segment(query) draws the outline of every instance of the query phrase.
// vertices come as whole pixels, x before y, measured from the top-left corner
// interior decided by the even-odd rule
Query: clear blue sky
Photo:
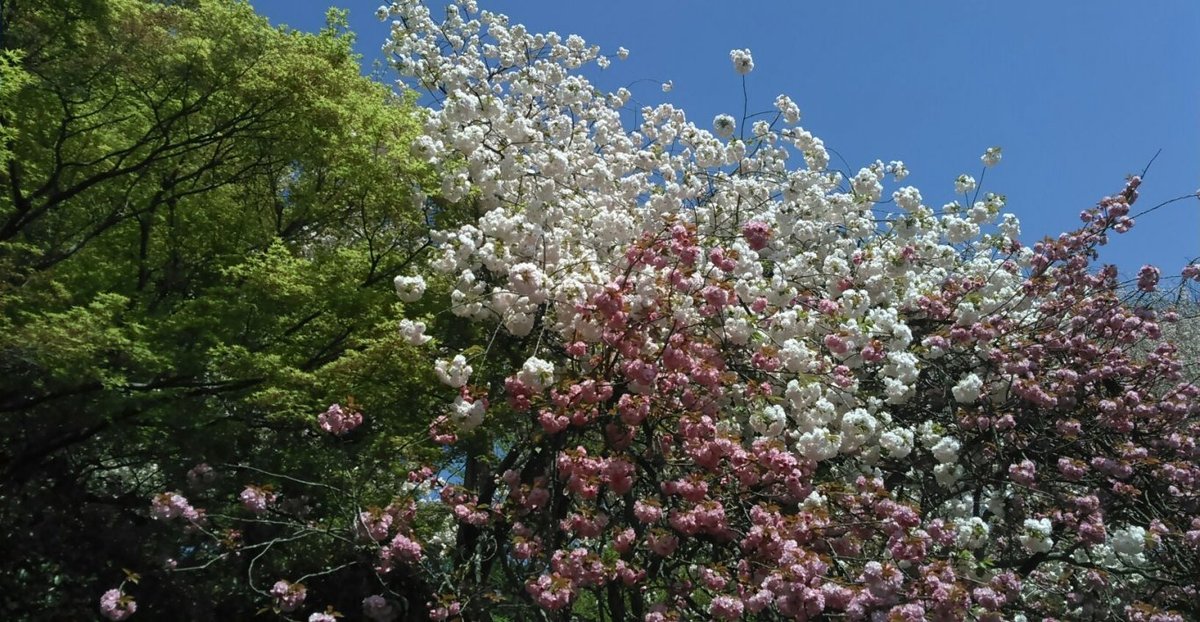
[[[577,33],[611,54],[624,45],[632,55],[594,78],[603,88],[630,87],[636,100],[653,104],[668,98],[702,124],[721,111],[741,116],[741,89],[728,57],[730,48],[751,48],[757,66],[748,80],[752,111],[769,108],[776,94],[787,93],[802,107],[804,125],[856,168],[875,160],[903,159],[913,173],[908,179],[934,207],[953,199],[953,179],[963,171],[979,178],[979,155],[991,144],[1003,147],[1003,163],[988,172],[984,188],[1008,195],[1009,209],[1020,217],[1026,243],[1077,226],[1078,212],[1120,188],[1127,174],[1140,172],[1159,149],[1163,150],[1147,175],[1135,212],[1200,188],[1200,0],[1121,1],[1117,0],[919,0],[729,2],[665,0],[479,0],[482,8],[504,13],[533,30]],[[1131,276],[1142,263],[1156,263],[1167,276],[1200,253],[1200,199],[1170,205],[1140,219],[1132,232],[1115,238],[1100,256]],[[325,9],[332,4],[349,9],[360,52],[369,60],[375,58],[388,30],[372,16],[380,0],[251,0],[274,23],[312,31],[321,26]],[[673,80],[675,91],[663,96],[655,81]]]

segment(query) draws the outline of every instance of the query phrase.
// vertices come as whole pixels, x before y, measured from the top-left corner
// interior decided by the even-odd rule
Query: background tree
[[[1175,344],[1179,352],[1179,358],[1184,367],[1184,374],[1186,378],[1200,379],[1200,288],[1196,286],[1197,281],[1189,279],[1173,292],[1168,292],[1159,299],[1160,308],[1174,308],[1179,316],[1179,321],[1164,326],[1164,339]]]
[[[187,556],[178,549],[157,550],[146,538],[148,498],[202,460],[214,465],[234,460],[299,476],[320,471],[327,484],[372,473],[381,488],[391,481],[375,460],[395,452],[395,440],[426,424],[410,416],[428,401],[409,346],[396,333],[392,280],[425,248],[427,225],[450,212],[427,210],[421,189],[429,174],[407,155],[420,118],[411,103],[362,75],[342,15],[332,14],[328,28],[315,36],[271,27],[245,4],[231,0],[63,2],[4,0],[0,80],[0,411],[5,430],[0,452],[0,607],[9,619],[84,618],[95,614],[96,593],[147,559]],[[336,466],[306,449],[318,411],[350,396],[369,413],[370,441],[344,443]],[[247,612],[208,587],[162,583],[151,597],[190,619],[244,617]],[[242,475],[218,468],[232,500]]]

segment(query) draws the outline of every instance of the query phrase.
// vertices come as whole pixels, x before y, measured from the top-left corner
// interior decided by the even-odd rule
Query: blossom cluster
[[[255,514],[264,514],[268,509],[277,499],[277,494],[268,487],[249,485],[239,494],[239,499],[244,508]]]
[[[629,126],[630,90],[604,93],[587,81],[583,66],[607,66],[598,49],[574,35],[538,34],[463,1],[437,19],[421,3],[404,1],[380,9],[394,24],[386,47],[400,72],[436,97],[415,153],[440,169],[443,199],[475,204],[478,219],[433,235],[438,248],[428,268],[451,279],[451,311],[535,347],[487,397],[526,419],[528,441],[498,447],[503,476],[449,501],[467,539],[489,533],[521,564],[505,564],[540,607],[562,612],[602,585],[626,585],[607,605],[648,620],[756,615],[936,618],[1094,615],[1095,606],[1165,611],[1196,596],[1183,565],[1147,567],[1148,554],[1171,559],[1198,508],[1193,386],[1183,381],[1155,311],[1124,305],[1112,269],[1090,263],[1111,232],[1128,231],[1139,179],[1084,214],[1081,230],[1028,247],[1000,195],[980,192],[974,175],[957,176],[954,200],[935,210],[915,187],[899,185],[908,173],[903,163],[877,161],[852,174],[831,170],[825,145],[800,125],[797,105],[780,95],[773,114],[754,120],[728,111],[703,128],[670,104],[640,108]],[[434,366],[439,381],[474,400],[484,397],[466,354],[450,352]],[[480,418],[444,419],[460,433],[437,436],[449,443],[479,433]],[[729,54],[735,73],[745,77],[756,67],[749,49]],[[1163,495],[1156,513],[1133,512],[1137,494]],[[1132,542],[1157,528],[1159,547],[1137,549]],[[1137,286],[1153,291],[1159,271],[1145,267]],[[989,148],[980,160],[988,168],[1001,162],[1000,148]],[[456,595],[469,601],[473,583],[464,573]],[[660,593],[655,606],[638,595]]]
[[[362,604],[363,612],[365,617],[375,622],[393,622],[399,615],[396,607],[384,597],[380,595],[374,595],[364,598]]]
[[[100,609],[101,613],[107,620],[118,621],[125,620],[135,613],[137,609],[137,604],[135,600],[121,590],[114,588],[107,591],[101,596],[100,603]]]
[[[270,596],[273,598],[276,608],[280,611],[285,613],[293,611],[299,608],[305,600],[308,592],[302,583],[292,583],[282,579],[275,582],[269,591]]]
[[[432,234],[433,254],[394,282],[402,301],[413,302],[448,283],[447,308],[486,337],[457,352],[424,334],[445,327],[404,320],[400,332],[412,347],[426,348],[446,405],[431,416],[430,435],[466,473],[450,484],[423,470],[412,477],[439,493],[354,512],[352,530],[375,554],[381,579],[421,591],[431,620],[474,619],[493,608],[535,608],[561,620],[600,611],[613,620],[739,619],[962,620],[1095,619],[1180,620],[1197,599],[1200,570],[1200,392],[1162,332],[1175,314],[1137,302],[1159,287],[1161,271],[1147,265],[1130,293],[1112,267],[1094,264],[1109,236],[1130,230],[1140,178],[1083,212],[1079,229],[1029,245],[1001,195],[982,191],[975,176],[963,173],[944,189],[956,198],[936,208],[912,185],[904,162],[878,160],[855,171],[834,170],[824,143],[801,126],[796,102],[780,94],[770,115],[725,112],[700,126],[671,103],[637,108],[629,88],[604,93],[587,79],[587,67],[609,68],[610,59],[577,35],[539,34],[462,0],[438,16],[416,0],[398,0],[377,12],[393,26],[385,48],[402,76],[433,99],[411,152],[437,173],[441,201],[470,205],[468,222]],[[270,592],[281,612],[300,607],[305,588],[281,580]],[[749,49],[731,51],[734,79],[749,82],[756,65]],[[334,405],[320,423],[338,435],[360,424]],[[373,620],[399,615],[386,598],[371,595],[362,607]],[[1001,150],[993,146],[980,157],[984,168],[999,165]],[[179,503],[164,497],[162,516],[182,515]],[[1200,280],[1194,263],[1182,275]]]
[[[205,516],[204,509],[194,508],[186,498],[177,492],[164,492],[153,497],[151,501],[150,514],[154,520],[168,520],[180,518],[193,523],[203,520]]]
[[[363,423],[363,414],[351,407],[344,407],[334,402],[325,412],[318,415],[318,425],[325,432],[338,436],[348,434]]]

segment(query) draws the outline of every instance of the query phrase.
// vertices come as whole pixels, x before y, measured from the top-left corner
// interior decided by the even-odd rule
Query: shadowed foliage
[[[360,478],[424,417],[410,417],[427,401],[408,346],[395,333],[396,301],[389,281],[423,250],[430,218],[419,195],[424,173],[408,156],[408,144],[419,126],[414,105],[362,75],[343,16],[332,13],[329,27],[317,35],[272,28],[245,3],[224,0],[155,3],[138,0],[43,1],[4,0],[0,70],[0,413],[6,430],[0,449],[0,606],[7,619],[84,619],[95,615],[98,595],[148,559],[186,556],[187,551],[154,548],[145,512],[151,495],[175,484],[194,463],[241,460],[258,468],[315,474],[336,487],[340,478]],[[312,451],[314,414],[351,395],[370,414],[371,442],[344,441],[338,471]],[[185,619],[238,618],[251,614],[203,590],[226,588],[198,583],[186,588],[167,583],[147,589],[143,608],[178,611]],[[240,490],[237,473],[226,470],[217,484]]]

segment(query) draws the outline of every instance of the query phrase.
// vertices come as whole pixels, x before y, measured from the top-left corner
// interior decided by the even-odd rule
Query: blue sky
[[[1200,15],[1200,1],[1174,0],[1138,3],[1113,0],[1044,1],[920,0],[725,2],[662,0],[657,1],[479,0],[482,8],[504,13],[533,30],[577,33],[611,54],[621,45],[632,51],[629,59],[591,77],[604,88],[630,87],[636,99],[648,105],[669,99],[702,124],[723,111],[741,117],[741,84],[727,57],[731,48],[751,48],[757,65],[748,82],[752,112],[769,108],[776,94],[787,93],[802,107],[804,125],[856,169],[875,160],[904,160],[927,202],[935,207],[953,199],[953,178],[964,172],[979,178],[979,155],[992,144],[1003,147],[1004,162],[988,172],[983,189],[1006,194],[1028,243],[1078,225],[1078,212],[1121,188],[1126,175],[1139,172],[1162,149],[1145,179],[1136,212],[1200,189]],[[1115,238],[1100,256],[1131,276],[1143,262],[1158,264],[1167,276],[1200,254],[1200,201],[1192,198],[1141,217],[1133,231]],[[360,52],[370,61],[388,33],[372,16],[379,0],[251,0],[274,23],[315,31],[331,3],[349,9]],[[675,90],[663,96],[657,82],[673,80]]]

